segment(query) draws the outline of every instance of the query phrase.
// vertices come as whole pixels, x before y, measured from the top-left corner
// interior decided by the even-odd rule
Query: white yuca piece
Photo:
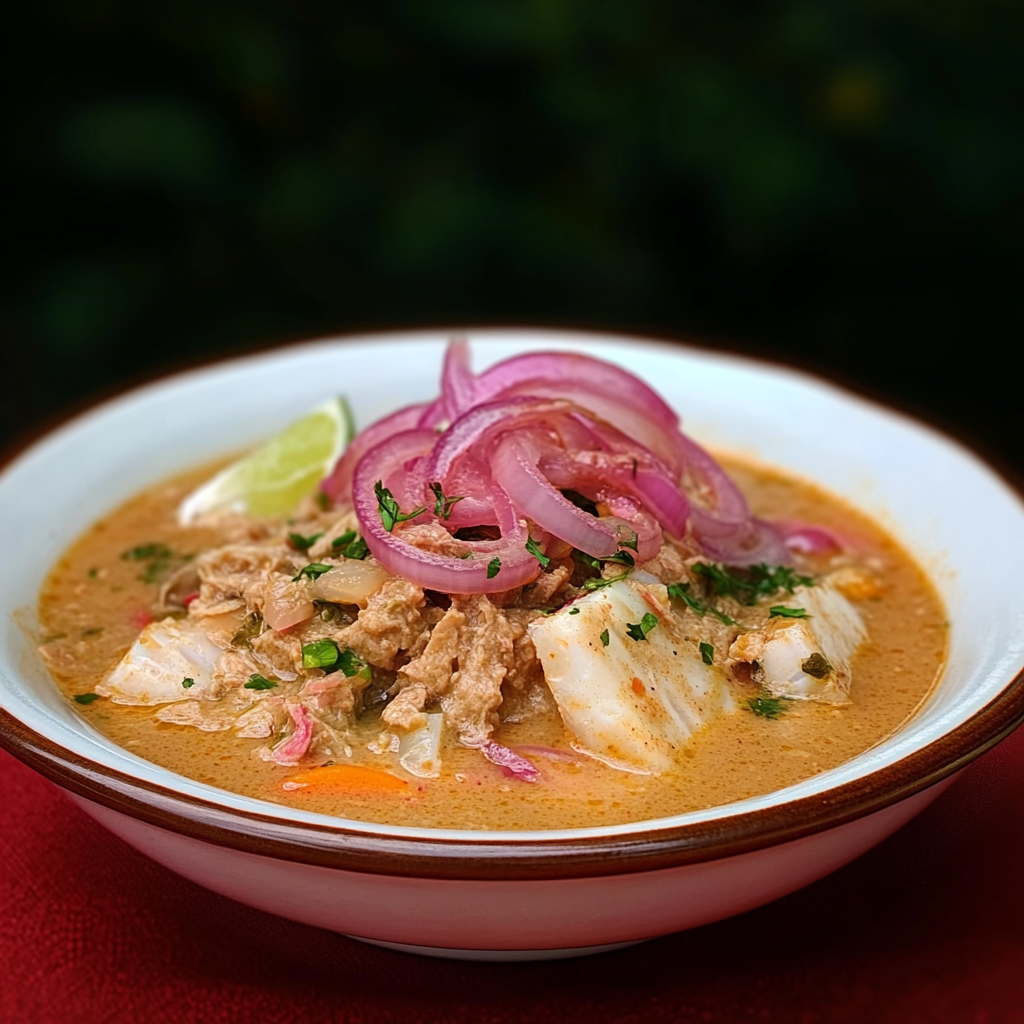
[[[186,526],[208,512],[228,511],[268,517],[289,515],[330,471],[350,441],[354,431],[352,415],[344,398],[335,398],[322,404],[254,451],[224,469],[188,496],[178,509],[179,524]]]
[[[95,692],[117,703],[133,705],[153,705],[188,699],[216,696],[212,675],[222,651],[202,630],[168,618],[145,627],[136,641],[104,682],[95,686]],[[189,687],[182,685],[187,678],[193,681]]]
[[[411,774],[424,778],[437,778],[440,774],[441,762],[440,745],[442,733],[443,713],[429,713],[422,716],[425,720],[421,726],[402,735],[399,742],[398,755],[401,766]]]
[[[755,681],[774,696],[842,704],[850,702],[851,675],[850,660],[868,633],[858,610],[834,586],[824,583],[813,587],[797,587],[785,606],[804,608],[809,618],[771,618],[764,629],[741,635],[730,648],[730,657],[738,661],[756,662]]]
[[[704,663],[697,641],[681,637],[674,622],[665,586],[619,582],[596,591],[528,627],[544,674],[565,725],[575,738],[574,747],[615,767],[636,772],[658,773],[671,767],[677,750],[697,731],[722,714],[736,710],[723,670]],[[641,641],[628,634],[629,624],[640,624],[645,613],[658,614],[660,621]],[[606,629],[608,644],[601,641]]]

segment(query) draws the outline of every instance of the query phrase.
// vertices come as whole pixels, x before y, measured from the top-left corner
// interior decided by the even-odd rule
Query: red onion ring
[[[529,583],[540,574],[540,562],[524,548],[529,536],[526,524],[501,488],[493,488],[494,514],[502,534],[500,541],[462,543],[474,557],[466,559],[423,550],[403,539],[399,525],[393,533],[384,528],[374,487],[378,480],[387,480],[409,460],[423,454],[437,435],[428,430],[411,430],[391,437],[367,452],[357,465],[353,483],[354,506],[363,536],[374,558],[388,570],[425,588],[451,594],[472,594],[501,592]],[[495,557],[500,560],[500,570],[488,578],[488,566]],[[417,521],[429,521],[433,514],[428,510]]]
[[[426,403],[404,407],[368,426],[353,438],[331,473],[321,484],[321,490],[336,504],[349,504],[352,500],[352,477],[357,464],[366,452],[388,438],[400,432],[414,429],[427,408]]]

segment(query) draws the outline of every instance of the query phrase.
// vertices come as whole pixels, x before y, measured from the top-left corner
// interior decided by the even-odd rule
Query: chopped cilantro
[[[760,599],[782,591],[792,593],[797,586],[813,586],[815,581],[810,577],[796,575],[792,568],[784,566],[771,567],[764,563],[750,566],[743,570],[735,570],[713,563],[695,563],[692,568],[693,572],[707,578],[711,596],[717,595],[731,597],[743,604],[752,605]]]
[[[336,664],[346,677],[361,675],[368,679],[372,678],[370,668],[364,660],[352,650],[347,647],[339,651]]]
[[[182,687],[186,689],[191,688],[194,684],[194,679],[190,677],[185,677],[182,681]]]
[[[487,579],[492,579],[500,572],[501,566],[501,559],[495,556],[488,564],[486,572]]]
[[[631,554],[627,551],[621,550],[612,555],[601,559],[602,562],[619,564],[631,567],[635,566],[635,560]]]
[[[786,712],[789,698],[761,695],[746,702],[747,709],[756,715],[774,721]]]
[[[568,612],[569,615],[576,615],[580,613],[580,609],[577,607],[571,607]]]
[[[169,559],[174,556],[171,550],[166,544],[157,542],[140,545],[123,552],[121,558],[125,560],[144,561],[152,559]]]
[[[357,531],[353,529],[349,529],[342,534],[331,541],[332,550],[337,551],[346,547],[354,541],[357,536]]]
[[[302,659],[304,668],[319,668],[330,669],[336,666],[340,655],[340,650],[335,641],[329,638],[325,638],[302,646]]]
[[[672,583],[667,588],[669,596],[680,599],[691,609],[702,617],[706,614],[710,614],[726,625],[739,625],[734,619],[713,607],[708,605],[694,597],[689,591],[690,583]]]
[[[277,686],[277,682],[269,680],[259,674],[253,674],[248,681],[244,684],[244,688],[252,690],[268,690]]]
[[[293,583],[305,577],[312,581],[331,570],[332,566],[319,562],[315,562],[307,565],[300,570],[292,579]]]
[[[600,589],[625,579],[628,575],[628,571],[608,578],[596,577],[584,581],[581,585],[581,589],[589,591]]]
[[[600,562],[592,556],[578,549],[572,549],[572,557],[575,561],[584,566],[596,570],[600,571]]]
[[[638,534],[634,531],[631,538],[619,541],[620,547],[631,548],[634,552],[638,552]]]
[[[368,547],[365,541],[354,529],[349,529],[331,542],[332,550],[335,554],[340,553],[346,558],[362,560],[368,555]]]
[[[808,612],[803,608],[793,608],[785,606],[777,605],[769,608],[769,617],[798,618],[805,618],[810,617]]]
[[[357,560],[364,560],[369,552],[368,546],[364,538],[360,536],[345,548],[343,552],[344,557]]]
[[[307,537],[295,532],[288,532],[288,538],[292,545],[295,549],[304,552],[308,550],[319,538],[323,536],[323,532],[319,532]]]
[[[825,678],[832,670],[832,666],[824,656],[819,652],[814,652],[808,658],[801,662],[801,670],[808,675],[818,679]]]
[[[532,537],[528,537],[525,547],[528,552],[536,558],[542,566],[546,568],[550,563],[551,559],[543,552],[538,543]]]
[[[402,513],[397,502],[389,490],[383,486],[382,481],[378,480],[374,486],[374,492],[376,496],[383,525],[388,532],[392,532],[396,524],[416,518],[427,509],[421,506],[409,513]]]
[[[460,501],[464,500],[464,496],[449,497],[444,494],[441,482],[431,482],[429,486],[435,497],[435,504],[434,513],[438,518],[447,519],[450,517],[453,506]]]
[[[92,692],[86,692],[88,693],[76,694],[73,698],[77,704],[88,705],[101,698],[100,695]]]
[[[600,641],[601,639],[602,646],[606,647],[609,645],[610,639],[609,631],[606,627],[599,636]]]
[[[561,491],[562,496],[572,504],[583,511],[594,516],[598,516],[598,511],[596,503],[582,494],[572,489],[566,489]]]
[[[321,510],[327,511],[330,506],[330,498],[322,490],[317,492],[316,497],[316,501]]]
[[[714,657],[714,647],[710,643],[704,642],[699,642],[699,649],[703,663],[707,665],[712,665]]]
[[[627,634],[636,641],[646,641],[648,635],[659,623],[658,617],[652,613],[648,612],[643,615],[641,622],[635,624],[627,623]]]

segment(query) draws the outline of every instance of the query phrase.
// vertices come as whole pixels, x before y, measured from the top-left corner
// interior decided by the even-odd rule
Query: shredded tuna
[[[428,696],[426,687],[421,683],[413,683],[401,691],[397,696],[384,710],[382,714],[382,721],[389,726],[411,731],[422,726],[425,721],[423,710]]]
[[[283,681],[292,681],[303,675],[302,644],[298,637],[278,633],[272,630],[268,630],[251,639],[250,644],[255,659],[260,665],[263,672]]]
[[[381,668],[394,669],[400,652],[415,649],[429,628],[421,613],[425,600],[421,588],[399,577],[393,577],[375,594],[369,598],[367,606],[359,612],[356,622],[332,634],[340,647],[349,647],[368,663]]]

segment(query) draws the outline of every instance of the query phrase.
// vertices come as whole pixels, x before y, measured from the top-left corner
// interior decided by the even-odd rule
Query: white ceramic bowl
[[[209,888],[265,910],[374,942],[440,955],[498,959],[554,957],[603,949],[714,921],[775,899],[843,865],[895,830],[936,796],[962,766],[1000,740],[1024,718],[1024,509],[1016,493],[973,453],[931,429],[809,376],[762,363],[680,346],[593,334],[510,329],[469,331],[477,369],[515,353],[538,348],[580,349],[629,367],[660,390],[700,441],[745,454],[818,482],[884,523],[927,569],[946,603],[952,625],[949,664],[939,688],[922,712],[895,736],[843,765],[780,791],[709,810],[644,823],[551,832],[496,833],[403,828],[332,818],[239,796],[175,775],[116,746],[93,729],[58,692],[14,619],[16,610],[34,601],[47,567],[90,523],[147,484],[270,435],[330,393],[347,392],[361,425],[398,406],[434,395],[447,333],[436,331],[344,338],[292,347],[175,376],[115,399],[66,424],[21,454],[0,476],[0,535],[13,540],[0,553],[0,743],[65,788],[82,808],[131,844],[173,870]]]

